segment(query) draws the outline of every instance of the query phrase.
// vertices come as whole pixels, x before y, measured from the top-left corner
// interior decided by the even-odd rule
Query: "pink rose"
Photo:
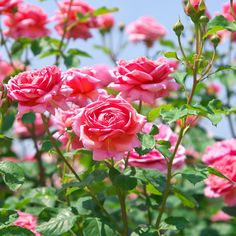
[[[117,160],[121,159],[124,155],[124,152],[131,151],[135,147],[139,145],[139,142],[136,134],[141,131],[145,121],[145,118],[137,113],[133,107],[126,101],[120,97],[115,98],[110,96],[106,97],[100,96],[98,100],[81,109],[80,113],[74,118],[73,128],[74,132],[78,135],[83,143],[84,147],[93,150],[93,160],[103,160],[109,158],[113,158]]]
[[[113,75],[116,80],[108,86],[121,92],[120,95],[125,98],[132,101],[141,100],[149,104],[154,104],[156,99],[162,97],[168,96],[170,91],[178,89],[178,85],[170,76],[172,69],[169,64],[165,62],[153,61],[148,59],[144,57],[139,58],[134,60],[128,61],[122,60],[118,61],[117,65],[117,69],[113,71]]]
[[[230,206],[236,205],[236,186],[228,180],[218,177],[214,175],[209,175],[206,181],[205,180],[206,186],[204,192],[205,195],[210,198],[214,198],[223,197],[226,204]],[[210,165],[223,174],[231,180],[235,182],[236,182],[236,156],[234,155],[224,155],[221,159],[215,160],[215,162]]]
[[[130,166],[134,166],[144,168],[153,169],[157,169],[165,173],[167,172],[167,163],[165,157],[157,150],[155,149],[144,155],[140,156],[137,152],[133,151],[130,152],[129,160],[128,162]],[[178,137],[170,128],[169,126],[163,124],[159,124],[161,125],[158,125],[159,130],[159,134],[155,135],[155,140],[162,140],[169,141],[171,145],[170,151],[173,152],[177,141]],[[180,168],[184,165],[186,157],[185,156],[185,148],[181,145],[180,145],[175,156],[173,163],[173,169],[176,169],[175,170]],[[147,123],[144,127],[143,130],[145,133],[149,133],[151,129],[152,125],[151,123]]]
[[[37,38],[46,36],[49,34],[49,30],[45,27],[48,22],[48,18],[45,12],[39,7],[29,4],[22,4],[18,6],[18,10],[16,13],[12,13],[7,15],[4,21],[4,23],[7,28],[8,29],[4,32],[6,36],[16,39],[22,37],[26,37],[34,39]]]
[[[22,1],[23,0],[0,0],[0,14],[3,13],[10,13],[15,10],[18,6]]]
[[[14,223],[14,225],[22,227],[27,229],[31,231],[36,235],[34,236],[41,236],[41,234],[40,233],[36,231],[37,219],[36,217],[28,213],[23,212],[19,211],[18,212],[19,217]]]
[[[194,8],[196,9],[194,10],[198,10],[198,8],[202,0],[190,0],[190,2],[193,7]]]
[[[138,42],[145,42],[149,45],[152,46],[153,42],[162,38],[165,36],[166,32],[165,28],[157,22],[156,22],[155,18],[148,16],[144,16],[131,23],[127,26],[126,30],[129,35],[129,37],[130,41],[135,43]]]
[[[112,14],[104,14],[97,17],[97,27],[102,30],[108,31],[114,26],[115,22],[114,18]]]
[[[13,125],[13,133],[19,137],[22,138],[27,138],[32,137],[32,135],[29,130],[33,128],[32,124],[24,124],[21,119],[21,117],[17,117]],[[41,116],[39,113],[35,113],[34,130],[36,137],[38,137],[43,136],[43,135],[45,132],[44,124],[43,123]],[[50,120],[49,122],[50,126],[52,124],[52,120]]]
[[[55,138],[58,139],[63,145],[64,150],[67,146],[69,141],[71,144],[72,149],[78,149],[83,147],[82,143],[79,137],[75,135],[72,129],[72,120],[74,116],[78,114],[79,110],[79,107],[75,105],[71,105],[69,110],[65,111],[64,111],[60,109],[57,110],[54,117],[53,118],[56,124],[57,131],[54,135]]]
[[[161,57],[157,59],[157,62],[161,64],[162,63],[167,63],[171,69],[172,71],[176,71],[178,69],[179,65],[178,61],[176,60],[167,60],[166,58],[162,57]]]
[[[3,80],[13,72],[13,69],[11,65],[7,62],[1,59],[0,60],[0,83],[4,81]]]
[[[217,82],[212,82],[208,84],[207,83],[206,89],[208,94],[211,95],[216,95],[220,93],[221,89],[221,88],[220,84],[216,83]]]
[[[224,221],[225,222],[229,221],[233,218],[231,216],[222,211],[218,211],[216,214],[212,215],[210,219],[211,219],[212,222]]]
[[[225,140],[218,142],[217,142],[211,146],[207,147],[207,148],[202,158],[204,163],[211,164],[209,165],[216,163],[214,162],[218,161],[222,159],[226,156],[232,156],[232,157],[236,156],[236,139],[227,139],[229,140]]]
[[[234,18],[232,14],[231,15],[230,2],[228,2],[223,5],[222,14],[228,21],[234,21]],[[234,0],[233,5],[234,12],[236,12],[236,3]]]
[[[95,24],[95,19],[91,16],[87,21],[83,22],[80,22],[78,17],[77,14],[79,13],[83,15],[92,15],[92,14],[94,10],[95,9],[85,2],[81,0],[75,0],[73,1],[69,13],[70,0],[65,0],[59,3],[59,8],[56,13],[55,20],[57,23],[55,27],[57,31],[60,35],[63,35],[65,22],[68,16],[66,38],[71,38],[75,39],[80,38],[85,39],[85,40],[91,37],[92,37],[90,30]]]
[[[67,105],[65,102],[65,97],[60,91],[63,81],[61,77],[61,73],[59,69],[55,66],[49,66],[42,69],[34,71],[28,71],[20,73],[16,76],[10,79],[7,86],[8,88],[8,96],[12,99],[18,101],[18,109],[20,115],[31,111],[41,113],[48,111],[54,114],[55,108],[60,107],[63,109],[67,109]]]
[[[199,123],[200,117],[195,115],[190,115],[192,116],[188,116],[186,119],[185,126],[186,127],[188,126],[193,127],[195,126]],[[184,121],[180,120],[177,120],[177,125],[182,126],[182,122]]]
[[[97,99],[101,91],[98,90],[98,86],[100,81],[95,77],[96,71],[91,68],[87,68],[86,67],[79,69],[73,68],[64,73],[63,72],[64,84],[62,89],[68,93],[68,101],[71,101],[78,105],[82,106],[87,104],[88,99],[93,101]]]
[[[102,88],[106,88],[108,85],[109,84],[114,81],[114,78],[111,76],[110,69],[107,65],[99,64],[101,65],[97,65],[92,68],[94,69],[96,73],[95,74],[96,79],[100,80],[99,81],[99,82],[98,86]]]

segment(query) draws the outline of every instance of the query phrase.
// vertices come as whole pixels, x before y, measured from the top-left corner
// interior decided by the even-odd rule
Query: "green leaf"
[[[174,107],[173,106],[172,104],[164,104],[162,105],[161,105],[158,107],[151,110],[148,114],[147,118],[149,122],[155,121],[156,119],[160,117],[160,114],[162,109],[166,110],[170,110]]]
[[[0,209],[0,229],[14,222],[18,217],[18,215],[16,211],[15,210],[11,210],[5,209],[1,208],[3,209]]]
[[[131,233],[131,236],[157,236],[158,234],[158,230],[151,226],[140,226],[136,229],[135,230],[135,231]]]
[[[152,135],[157,135],[159,132],[159,128],[154,124],[153,123],[151,130],[149,134]]]
[[[76,56],[78,55],[69,55],[67,56],[63,56],[65,66],[68,68],[73,67],[79,67],[80,63],[80,61],[78,57]]]
[[[160,171],[156,170],[144,170],[143,172],[144,176],[148,182],[154,186],[159,192],[164,192],[166,183],[166,178]]]
[[[119,11],[119,8],[114,8],[108,9],[108,8],[104,6],[102,7],[101,7],[95,10],[93,13],[94,16],[97,16],[105,14]]]
[[[92,58],[91,55],[84,51],[77,49],[69,49],[67,52],[68,54],[73,55],[77,55],[85,57]]]
[[[188,226],[189,225],[189,221],[187,220],[183,217],[169,217],[165,219],[165,222],[170,225],[174,225],[178,230],[182,230]]]
[[[110,48],[104,46],[98,45],[94,45],[94,49],[95,48],[99,50],[100,50],[107,55],[110,55],[112,53]]]
[[[176,47],[173,41],[164,39],[162,39],[159,41],[162,46],[168,47],[173,49],[177,48]]]
[[[183,72],[175,72],[170,75],[170,76],[174,78],[178,83],[184,86],[185,86],[185,81],[187,77],[187,74]]]
[[[194,185],[200,182],[201,182],[207,178],[207,174],[202,172],[200,172],[192,168],[189,168],[185,170],[184,173],[182,173],[183,178],[187,180]]]
[[[25,228],[24,228],[17,226],[7,226],[9,227],[5,227],[1,229],[0,230],[0,235],[3,236],[35,236],[35,234],[31,231]]]
[[[7,147],[5,146],[10,147],[11,143],[12,143],[12,139],[2,134],[0,134],[0,147]]]
[[[233,184],[236,185],[236,182],[233,181],[226,176],[216,169],[212,167],[207,167],[208,173],[219,177],[227,180]]]
[[[170,142],[164,140],[160,140],[158,141],[157,142],[157,146],[156,144],[155,149],[157,149],[164,157],[171,158],[172,154],[169,149],[171,147]]]
[[[226,29],[230,31],[235,32],[236,30],[236,24],[233,22],[228,21],[224,16],[220,15],[217,16],[213,18],[213,19],[209,21],[208,26],[208,28],[209,30],[216,29],[216,27],[218,27],[218,31],[221,30]]]
[[[7,161],[1,161],[0,164],[0,174],[2,174],[3,178],[3,179],[6,184],[12,191],[16,191],[24,182],[25,179],[23,170],[15,163]]]
[[[173,188],[173,193],[174,191],[175,196],[179,198],[183,204],[184,205],[190,208],[195,208],[198,204],[194,198],[190,195],[187,194],[176,188]]]
[[[39,218],[40,220],[45,219],[45,221],[38,224],[37,228],[36,229],[45,236],[58,236],[69,231],[74,225],[77,219],[77,216],[73,213],[71,208],[67,207],[69,208],[47,208],[40,213]]]
[[[41,42],[40,39],[36,39],[32,41],[31,46],[31,51],[33,52],[34,56],[39,55],[41,52],[43,48],[42,47],[40,43]]]
[[[139,133],[138,136],[139,139],[141,143],[141,147],[139,147],[135,148],[135,150],[139,155],[143,155],[148,153],[150,151],[155,147],[155,143],[156,143],[155,139],[153,135],[143,133]]]
[[[134,177],[130,177],[132,176],[125,175],[121,173],[116,169],[115,168],[111,168],[109,172],[109,176],[114,186],[121,189],[121,190],[126,191],[134,189],[137,185],[137,179]]]
[[[41,59],[49,56],[57,55],[61,55],[60,51],[57,49],[50,49],[40,55],[40,57]]]
[[[82,14],[81,12],[77,12],[76,14],[77,18],[79,21],[79,22],[83,22],[84,23],[88,22],[91,17],[91,14],[90,13],[86,14]]]
[[[22,116],[22,122],[25,124],[30,124],[34,123],[35,119],[35,114],[32,112],[28,113],[27,113]]]
[[[231,216],[236,217],[236,207],[235,206],[233,207],[223,207],[222,210],[227,214]]]
[[[107,224],[102,220],[98,218],[87,218],[84,223],[83,230],[83,235],[86,236],[118,236],[117,232],[113,229]]]
[[[168,58],[173,58],[179,60],[179,59],[176,52],[168,52],[164,53],[164,56]]]

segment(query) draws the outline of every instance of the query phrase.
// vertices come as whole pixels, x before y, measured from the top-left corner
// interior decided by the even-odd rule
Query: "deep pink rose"
[[[0,14],[3,13],[10,13],[15,10],[18,6],[23,0],[0,0]]]
[[[85,2],[80,0],[75,0],[72,2],[71,9],[70,7],[69,9],[70,4],[70,0],[65,0],[59,3],[59,8],[56,13],[55,20],[57,23],[55,27],[57,31],[60,35],[63,35],[64,29],[65,21],[68,17],[67,26],[67,30],[66,37],[75,39],[80,38],[85,39],[85,40],[91,37],[90,29],[96,25],[94,17],[90,17],[87,21],[83,22],[80,22],[78,17],[77,14],[79,13],[83,15],[88,15],[89,13],[91,16],[94,10],[95,9]]]
[[[109,30],[114,26],[115,22],[114,18],[112,14],[104,14],[97,17],[97,27],[102,30]]]
[[[0,60],[0,83],[4,81],[3,80],[13,72],[13,69],[11,65],[7,62],[1,59]]]
[[[155,149],[144,155],[140,156],[137,152],[133,151],[130,152],[129,161],[129,165],[144,168],[153,169],[157,169],[165,173],[167,172],[167,163],[165,158],[159,151]],[[177,141],[178,137],[170,128],[169,126],[163,124],[159,124],[161,125],[158,125],[159,130],[159,134],[155,135],[155,140],[163,140],[168,141],[172,144],[171,145],[170,151],[173,152]],[[175,156],[173,163],[173,169],[175,170],[180,168],[184,165],[185,161],[185,148],[181,145],[180,145]],[[143,130],[145,133],[149,133],[151,129],[152,125],[151,123],[147,123],[144,127]]]
[[[18,106],[19,114],[21,115],[28,112],[35,112],[42,113],[48,111],[54,114],[55,108],[60,107],[63,109],[67,109],[67,105],[65,102],[65,96],[60,92],[63,81],[61,77],[61,73],[59,69],[55,66],[49,66],[42,69],[34,71],[29,71],[23,72],[14,77],[9,80],[8,85],[8,96],[12,99],[18,101]]]
[[[45,132],[45,130],[43,122],[40,114],[39,113],[35,113],[35,117],[34,126],[32,124],[24,124],[22,121],[21,117],[17,117],[15,121],[14,120],[13,129],[13,133],[19,137],[21,138],[25,138],[32,137],[32,133],[29,130],[33,128],[34,127],[34,130],[36,137],[42,136]],[[52,121],[50,118],[49,125],[52,125]]]
[[[229,221],[233,218],[231,216],[222,211],[218,211],[216,214],[212,215],[210,219],[211,219],[212,222],[224,221],[225,222]]]
[[[227,180],[223,178],[213,175],[209,175],[206,181],[205,180],[206,186],[204,192],[206,196],[210,198],[214,198],[223,197],[226,204],[230,205],[231,206],[236,205],[236,187],[234,184]],[[236,156],[234,155],[228,155],[226,154],[219,159],[214,162],[211,166],[218,170],[220,172],[231,180],[235,182],[236,182]]]
[[[190,0],[190,2],[193,7],[194,8],[196,9],[194,10],[198,10],[198,8],[202,0]]]
[[[45,12],[39,7],[29,4],[23,4],[19,5],[18,10],[16,13],[12,13],[7,15],[4,21],[4,23],[7,28],[8,29],[4,32],[6,36],[16,39],[22,37],[32,38],[33,39],[46,36],[49,34],[49,30],[46,27],[46,26],[48,22],[48,18]]]
[[[162,38],[165,36],[166,32],[165,28],[157,22],[156,22],[155,18],[148,16],[144,16],[131,23],[127,26],[126,30],[129,35],[130,42],[131,41],[135,43],[138,42],[144,42],[148,43],[151,47],[153,42]]]
[[[40,233],[36,231],[37,219],[36,217],[28,213],[23,212],[19,211],[18,212],[19,217],[14,223],[14,225],[22,227],[27,229],[31,231],[36,235],[34,236],[41,236],[41,234]]]
[[[68,95],[68,101],[71,101],[78,105],[82,106],[87,104],[88,99],[93,101],[97,99],[99,95],[102,91],[99,90],[98,87],[100,81],[96,78],[95,73],[96,75],[96,71],[91,68],[87,68],[86,67],[79,69],[73,68],[68,70],[67,72],[63,73],[64,83],[62,90],[63,89]]]
[[[97,65],[92,68],[95,70],[95,76],[97,80],[98,78],[99,82],[98,86],[102,88],[106,88],[110,83],[114,81],[114,79],[111,75],[109,66],[101,64]]]
[[[154,104],[156,99],[162,97],[168,96],[170,91],[178,89],[178,84],[170,76],[172,69],[169,64],[165,62],[157,61],[150,60],[144,57],[139,58],[134,60],[128,61],[122,60],[118,61],[117,65],[117,69],[113,71],[113,75],[116,80],[108,86],[121,92],[120,95],[125,98],[132,101],[141,100],[149,104]]]
[[[73,117],[77,115],[79,111],[79,107],[73,104],[74,105],[71,105],[69,110],[64,111],[60,109],[57,110],[54,117],[53,118],[56,124],[56,127],[57,131],[54,135],[55,138],[59,140],[62,144],[64,149],[67,147],[68,143],[69,142],[70,142],[72,149],[76,149],[84,147],[79,137],[75,135],[72,129],[72,121]]]
[[[205,163],[210,164],[210,165],[215,163],[215,162],[220,160],[224,158],[226,156],[232,156],[232,157],[236,156],[236,139],[228,139],[230,140],[225,140],[218,142],[217,142],[211,146],[207,147],[207,148],[202,158]]]
[[[124,155],[124,152],[131,151],[135,147],[139,145],[139,142],[136,134],[141,131],[145,121],[145,118],[137,113],[133,107],[126,101],[120,97],[115,98],[110,96],[106,97],[100,96],[98,100],[81,109],[80,113],[75,117],[73,125],[73,130],[80,138],[85,148],[93,150],[93,160],[103,160],[109,158],[113,158],[117,160],[121,159]]]

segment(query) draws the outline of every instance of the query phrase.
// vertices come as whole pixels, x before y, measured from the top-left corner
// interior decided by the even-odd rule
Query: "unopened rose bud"
[[[119,25],[119,29],[122,33],[124,31],[125,27],[125,23],[121,22]]]
[[[184,29],[184,26],[180,20],[178,20],[176,24],[173,26],[173,30],[177,36],[180,36],[182,33]]]
[[[193,22],[197,22],[202,15],[204,14],[206,9],[205,2],[204,0],[189,0],[185,8],[185,13],[189,16],[190,16]]]
[[[202,15],[199,20],[202,25],[204,26],[209,22],[209,18],[207,16],[203,15]]]
[[[221,41],[219,36],[216,34],[214,35],[210,38],[210,39],[214,46],[216,48],[220,42]]]

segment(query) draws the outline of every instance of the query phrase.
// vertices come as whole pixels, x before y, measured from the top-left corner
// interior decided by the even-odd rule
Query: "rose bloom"
[[[220,84],[216,83],[217,82],[212,82],[208,84],[207,83],[206,89],[208,94],[211,95],[216,95],[220,93],[221,89],[221,88]]]
[[[222,211],[218,211],[216,214],[212,215],[210,219],[211,219],[212,222],[224,221],[225,222],[229,221],[233,218],[231,216]]]
[[[108,31],[114,26],[115,22],[114,18],[112,14],[104,14],[97,17],[97,27],[102,30],[107,31]]]
[[[0,83],[4,81],[3,80],[13,72],[13,69],[11,65],[7,62],[1,59],[0,60]]]
[[[54,135],[55,138],[59,140],[62,144],[62,147],[65,149],[70,141],[72,149],[78,149],[83,147],[83,145],[79,137],[74,134],[72,128],[72,120],[79,111],[79,107],[73,104],[74,105],[71,105],[69,110],[64,111],[60,109],[57,110],[53,119],[56,125],[57,132]]]
[[[98,86],[102,88],[106,88],[110,83],[114,81],[114,79],[111,75],[109,66],[102,64],[98,64],[100,65],[96,65],[92,68],[95,70],[95,78],[99,80],[99,82]]]
[[[16,13],[12,13],[7,15],[4,21],[4,23],[7,28],[8,29],[4,32],[7,37],[10,37],[16,39],[22,37],[32,38],[33,39],[46,36],[49,34],[49,30],[45,27],[48,22],[48,18],[45,12],[39,7],[29,4],[22,4],[18,6],[18,10]]]
[[[22,1],[23,0],[0,0],[0,14],[3,13],[10,13],[14,11]]]
[[[144,16],[131,23],[127,26],[126,30],[129,36],[130,41],[135,43],[139,42],[143,42],[147,43],[148,46],[152,46],[153,42],[162,38],[166,35],[166,31],[164,27],[157,22],[156,22],[155,18],[148,16]]]
[[[178,61],[176,60],[168,60],[164,57],[161,57],[157,59],[157,62],[160,63],[167,63],[172,71],[176,71],[178,69],[179,65]]]
[[[162,172],[166,173],[167,171],[167,162],[165,158],[158,150],[154,149],[155,150],[152,150],[148,153],[144,155],[140,156],[137,152],[133,151],[130,152],[128,163],[131,166],[139,167],[143,168],[152,169],[156,169]],[[170,152],[173,152],[177,141],[178,137],[170,128],[169,126],[163,124],[160,124],[159,126],[158,124],[159,132],[156,136],[155,134],[155,140],[162,140],[169,141],[171,145]],[[173,169],[175,170],[180,168],[184,165],[186,157],[185,156],[185,148],[181,145],[180,145],[175,156],[173,163]],[[151,131],[152,125],[151,123],[147,123],[144,127],[143,130],[145,133],[149,133]]]
[[[88,21],[84,22],[79,22],[79,20],[77,14],[79,13],[83,15],[85,15],[92,14],[94,10],[95,9],[85,2],[80,0],[74,0],[71,5],[69,9],[70,4],[70,0],[65,0],[59,3],[59,8],[56,13],[56,15],[54,18],[57,23],[55,27],[57,31],[60,35],[63,35],[64,30],[65,20],[68,19],[67,24],[67,29],[66,38],[71,38],[75,39],[80,38],[85,39],[85,40],[91,37],[90,29],[96,25],[95,20],[93,17],[89,18]]]
[[[200,117],[195,115],[191,115],[186,118],[185,127],[189,126],[192,127],[196,126],[198,123],[200,119]],[[182,122],[184,122],[180,119],[181,120],[177,120],[177,122],[176,122],[178,126],[182,126]]]
[[[222,14],[228,21],[234,21],[234,18],[231,12],[230,6],[230,2],[228,2],[223,5]],[[234,0],[233,5],[234,12],[236,12],[236,3]]]
[[[202,1],[203,0],[190,0],[191,5],[192,5],[195,10],[198,10],[198,8],[200,4]]]
[[[68,109],[67,105],[65,102],[65,97],[60,91],[63,81],[61,77],[61,73],[59,69],[55,66],[48,66],[42,69],[34,71],[28,71],[20,73],[14,77],[10,79],[7,86],[8,88],[8,96],[12,99],[18,102],[18,106],[19,114],[21,115],[28,112],[35,112],[42,113],[48,111],[54,115],[55,108],[60,107],[63,109]]]
[[[104,96],[100,96],[98,100],[89,104],[86,107],[81,109],[80,113],[74,118],[73,129],[75,133],[79,136],[85,148],[93,150],[93,159],[99,161],[110,158],[114,158],[115,160],[119,160],[123,158],[125,152],[130,151],[135,147],[139,146],[139,141],[136,134],[141,131],[145,121],[145,117],[137,113],[133,107],[125,100],[120,97]]]
[[[215,163],[215,162],[220,160],[224,158],[225,156],[229,156],[233,157],[236,156],[236,139],[227,139],[229,140],[224,140],[216,143],[208,147],[207,148],[202,158],[205,163],[210,165]]]
[[[210,198],[217,198],[222,197],[224,198],[224,202],[230,206],[232,206],[236,205],[236,186],[228,180],[214,175],[209,175],[205,182],[206,186],[204,192],[205,195]],[[220,172],[234,182],[236,182],[236,156],[229,155],[225,155],[220,159],[219,159],[212,164],[210,165],[214,168]]]
[[[170,91],[178,89],[178,85],[170,75],[172,73],[172,69],[169,64],[165,62],[157,61],[150,60],[144,57],[139,58],[134,60],[129,61],[121,60],[117,62],[117,69],[113,70],[113,75],[116,80],[108,86],[114,89],[120,91],[120,95],[125,98],[132,101],[141,100],[149,104],[154,104],[156,99],[162,97],[168,96]]]
[[[87,104],[88,99],[93,101],[97,99],[101,91],[98,90],[98,86],[100,81],[95,77],[96,71],[91,68],[87,68],[86,67],[79,69],[73,68],[68,70],[67,72],[63,73],[64,84],[62,90],[64,90],[69,95],[68,100],[73,102],[78,105],[82,106]]]
[[[36,231],[37,219],[36,217],[28,213],[23,212],[19,211],[17,212],[19,216],[19,217],[13,224],[17,226],[19,226],[23,228],[25,228],[31,231],[36,235],[34,236],[41,236],[41,234],[40,233]]]
[[[13,133],[17,136],[21,138],[27,138],[32,137],[32,135],[29,130],[33,128],[33,125],[31,124],[24,124],[22,121],[21,117],[17,117],[15,121],[14,120],[13,129]],[[45,132],[45,128],[44,127],[43,121],[40,114],[39,113],[35,113],[34,130],[36,138],[37,137],[43,136]],[[52,121],[50,118],[49,123],[49,125],[52,125]]]

